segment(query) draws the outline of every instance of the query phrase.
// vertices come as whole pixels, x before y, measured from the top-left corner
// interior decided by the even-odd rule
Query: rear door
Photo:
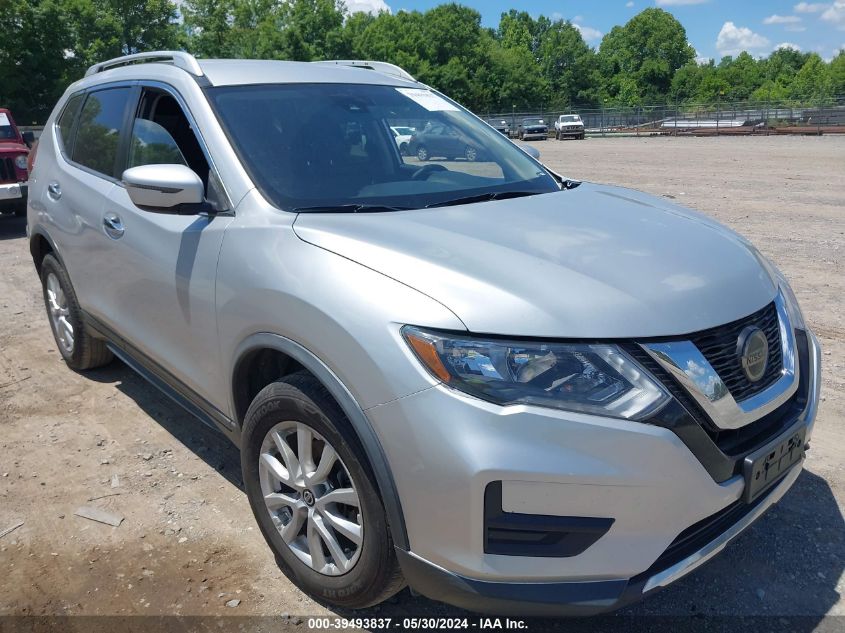
[[[109,195],[115,186],[116,164],[128,105],[134,88],[128,84],[94,90],[71,97],[57,123],[55,162],[54,168],[44,170],[47,181],[40,198],[54,239],[59,246],[63,261],[69,273],[80,304],[84,310],[103,316],[109,313],[112,302],[102,291],[100,280],[106,263],[106,243],[103,239],[102,214]]]
[[[136,349],[166,372],[166,379],[175,378],[206,401],[219,410],[226,410],[227,404],[220,369],[214,296],[217,260],[224,233],[232,218],[231,214],[203,215],[183,215],[142,210],[134,205],[124,187],[119,185],[111,189],[101,213],[105,240],[105,266],[99,277],[102,295],[109,297],[108,324]],[[133,107],[124,159],[126,168],[143,165],[182,163],[192,168],[208,186],[211,176],[210,159],[182,98],[171,87],[142,86],[140,97]]]

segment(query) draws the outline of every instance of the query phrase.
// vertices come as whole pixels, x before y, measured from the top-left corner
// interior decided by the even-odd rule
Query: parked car
[[[408,148],[415,130],[414,128],[403,126],[391,126],[391,131],[393,132],[397,146],[401,154],[404,156],[408,154]]]
[[[468,609],[513,614],[585,614],[611,610],[654,593],[712,558],[779,499],[798,478],[819,402],[820,349],[783,274],[748,241],[701,214],[635,190],[564,180],[466,110],[394,66],[377,62],[199,61],[184,52],[131,55],[95,65],[61,97],[47,121],[31,181],[27,233],[54,338],[68,367],[81,372],[119,358],[200,419],[217,428],[240,448],[244,485],[257,525],[289,580],[322,602],[344,608],[372,606],[408,585],[423,595]],[[432,122],[416,141],[453,134],[484,148],[488,162],[483,176],[460,169],[467,164],[406,162],[388,128],[405,119]],[[764,573],[778,574],[775,552],[762,551]],[[699,586],[698,602],[717,595]]]
[[[491,118],[487,119],[487,123],[495,129],[506,136],[510,136],[510,125],[505,119],[497,118]]]
[[[518,127],[518,133],[517,135],[520,140],[531,140],[535,139],[544,140],[548,139],[548,126],[543,118],[530,117],[522,119]]]
[[[453,160],[460,157],[470,161],[476,161],[479,156],[478,144],[466,136],[458,129],[449,123],[434,123],[417,132],[412,136],[408,149],[409,154],[417,157],[418,161],[425,161],[435,158],[444,158],[448,160]]]
[[[8,109],[0,108],[0,213],[13,213],[19,216],[25,215],[26,211],[27,188],[28,174],[27,169],[30,147],[35,140],[32,132],[21,132],[16,125],[12,114]]]
[[[579,114],[566,114],[559,116],[554,125],[555,129],[555,139],[560,140],[566,138],[573,138],[581,140],[585,139],[585,126]]]

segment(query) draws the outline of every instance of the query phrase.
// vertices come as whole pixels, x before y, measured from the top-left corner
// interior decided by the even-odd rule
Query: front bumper
[[[367,410],[391,465],[403,507],[411,551],[398,553],[408,582],[418,592],[444,602],[478,611],[543,615],[565,614],[584,615],[617,609],[677,580],[714,556],[784,494],[800,474],[800,464],[788,471],[778,483],[749,505],[741,501],[745,482],[740,474],[718,483],[675,433],[664,427],[524,406],[498,407],[439,386]],[[609,530],[584,550],[565,557],[490,554],[485,545],[485,491],[491,482],[501,482],[503,512],[547,517],[596,517],[614,520]],[[808,439],[818,403],[819,348],[814,336],[808,332],[807,400],[797,424],[806,425]]]
[[[522,134],[523,140],[542,139],[548,137],[548,131],[533,131],[529,132],[527,131]]]

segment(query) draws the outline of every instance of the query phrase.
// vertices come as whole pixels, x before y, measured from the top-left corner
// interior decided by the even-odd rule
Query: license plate
[[[749,503],[757,498],[777,482],[785,473],[802,460],[804,453],[806,426],[791,433],[784,439],[774,445],[770,445],[746,457],[744,463],[745,486],[744,500]]]
[[[0,199],[17,199],[21,198],[21,190],[18,184],[12,185],[0,186]]]

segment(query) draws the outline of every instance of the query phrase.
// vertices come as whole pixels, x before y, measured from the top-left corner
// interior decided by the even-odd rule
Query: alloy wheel
[[[265,505],[273,523],[284,542],[298,559],[318,573],[331,576],[341,575],[351,570],[361,555],[364,528],[358,492],[348,470],[330,443],[312,428],[300,422],[286,421],[275,425],[265,436],[259,456],[259,478]]]
[[[70,321],[70,314],[66,296],[56,275],[51,272],[47,275],[46,290],[49,314],[54,331],[59,344],[64,352],[69,355],[74,352],[74,328]]]

